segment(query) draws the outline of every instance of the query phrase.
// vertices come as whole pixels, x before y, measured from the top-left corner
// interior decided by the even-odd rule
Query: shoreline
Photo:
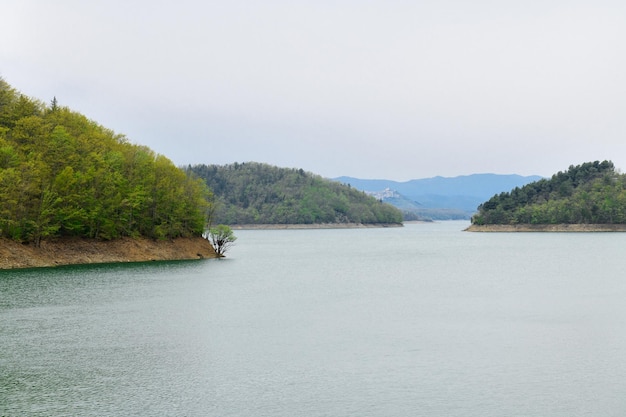
[[[403,224],[392,224],[384,223],[373,224],[351,223],[323,223],[321,224],[252,224],[230,225],[229,227],[233,230],[284,230],[313,229],[338,229],[361,228],[375,228],[398,227],[403,227]]]
[[[463,231],[474,232],[494,233],[503,232],[582,232],[586,233],[597,232],[626,232],[626,224],[528,224],[506,225],[497,225],[471,225]]]
[[[179,238],[171,240],[154,240],[146,238],[130,238],[126,237],[109,241],[101,241],[93,239],[75,238],[65,238],[46,241],[42,241],[40,247],[36,247],[32,244],[25,244],[6,239],[0,239],[0,270],[4,270],[72,265],[90,264],[185,260],[215,258],[219,257],[208,240],[202,237],[186,238]]]

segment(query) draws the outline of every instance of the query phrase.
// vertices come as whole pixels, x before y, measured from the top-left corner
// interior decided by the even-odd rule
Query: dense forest
[[[335,223],[390,224],[401,224],[403,214],[397,209],[353,188],[298,169],[281,168],[259,163],[249,162],[231,164],[223,166],[213,165],[201,165],[189,166],[188,170],[200,178],[204,179],[213,192],[217,201],[212,222],[228,224],[312,224]]]
[[[495,196],[479,206],[478,212],[472,219],[472,223],[478,225],[493,224],[626,224],[626,175],[617,173],[613,163],[609,161],[596,161],[570,167],[567,171],[559,172],[550,179],[543,179]]]
[[[48,105],[20,94],[0,77],[0,211],[0,237],[38,244],[43,239],[64,236],[74,236],[104,239],[113,239],[125,236],[141,236],[155,238],[170,238],[201,235],[204,231],[211,193],[202,180],[193,178],[166,158],[145,147],[129,143],[125,137],[103,127],[80,114],[58,104],[56,98]]]

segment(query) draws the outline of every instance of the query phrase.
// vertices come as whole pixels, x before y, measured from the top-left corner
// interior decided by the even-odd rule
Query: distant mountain
[[[375,198],[380,201],[383,201],[392,205],[399,209],[412,211],[424,208],[420,203],[413,201],[394,190],[392,190],[389,188],[385,188],[384,190],[378,191],[363,191],[367,194]]]
[[[472,175],[452,177],[437,177],[422,179],[416,179],[404,182],[380,179],[361,179],[345,176],[332,179],[376,196],[379,193],[387,189],[396,193],[394,196],[378,198],[397,207],[401,210],[419,214],[423,217],[429,217],[433,219],[465,218],[469,219],[481,203],[495,195],[543,179],[538,176],[502,175],[496,174],[472,174]],[[407,201],[414,204],[411,208]]]

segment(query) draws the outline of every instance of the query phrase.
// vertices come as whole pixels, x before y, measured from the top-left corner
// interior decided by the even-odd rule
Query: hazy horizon
[[[449,177],[485,173],[549,176],[570,166],[596,160],[612,160],[618,169],[626,169],[626,45],[626,3],[608,0],[591,2],[556,0],[523,3],[450,0],[415,2],[402,1],[287,2],[278,0],[260,3],[243,0],[228,2],[185,0],[174,3],[112,0],[105,2],[7,0],[3,5],[3,24],[0,28],[0,76],[25,95],[49,102],[52,98],[108,128],[171,159],[176,164],[222,164],[251,161],[298,168],[327,177],[383,178],[398,181],[439,176]]]

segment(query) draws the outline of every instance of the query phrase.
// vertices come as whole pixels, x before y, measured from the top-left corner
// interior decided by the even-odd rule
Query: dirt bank
[[[42,242],[39,248],[31,244],[23,244],[0,238],[0,269],[8,269],[80,264],[130,262],[156,261],[163,260],[181,260],[207,258],[213,258],[217,256],[212,246],[205,238],[180,238],[172,240],[158,241],[143,238],[139,239],[126,238],[109,241],[101,241],[89,239],[63,239]]]
[[[626,232],[626,224],[564,224],[544,225],[520,224],[518,225],[472,225],[465,229],[466,231],[477,232]]]

